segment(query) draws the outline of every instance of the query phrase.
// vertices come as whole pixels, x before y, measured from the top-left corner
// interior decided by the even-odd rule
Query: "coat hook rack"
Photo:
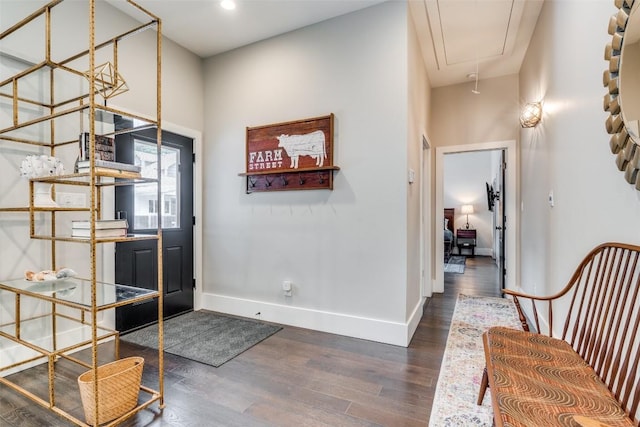
[[[333,165],[333,139],[334,131],[333,122],[334,114],[325,116],[262,126],[246,128],[246,172],[238,174],[247,177],[246,193],[285,190],[333,189],[333,176],[340,168]],[[293,174],[298,174],[297,180]]]

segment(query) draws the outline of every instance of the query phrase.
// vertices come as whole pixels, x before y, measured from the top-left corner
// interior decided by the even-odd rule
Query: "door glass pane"
[[[160,212],[162,220],[162,229],[180,228],[179,196],[180,178],[179,172],[180,154],[179,149],[163,146],[161,152],[161,196],[162,200],[158,203],[157,184],[153,183],[139,184],[134,187],[134,208],[135,212],[134,229],[140,230],[157,228],[157,213]],[[141,175],[146,178],[157,178],[157,144],[135,139],[134,149],[135,153],[135,164],[141,167]]]

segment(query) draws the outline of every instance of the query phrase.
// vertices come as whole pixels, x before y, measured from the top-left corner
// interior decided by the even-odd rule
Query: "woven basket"
[[[98,383],[98,424],[102,424],[121,416],[135,407],[137,403],[144,362],[143,357],[128,357],[98,367],[97,371]],[[95,425],[95,407],[93,375],[93,370],[89,370],[78,377],[78,381],[82,402],[87,423],[91,425]]]

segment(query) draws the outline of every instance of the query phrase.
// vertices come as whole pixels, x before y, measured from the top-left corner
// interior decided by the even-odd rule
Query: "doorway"
[[[159,200],[156,183],[151,183],[116,187],[115,209],[119,216],[129,219],[129,233],[142,234],[155,234],[160,218],[163,237],[162,244],[163,276],[163,315],[165,319],[194,309],[193,234],[194,229],[193,212],[193,139],[163,130],[162,136],[161,167],[162,182]],[[152,289],[157,288],[157,243],[154,239],[116,243],[115,278],[117,283]],[[157,177],[157,157],[156,130],[150,129],[118,136],[116,156],[119,160],[141,166],[143,177]],[[157,321],[157,301],[148,301],[140,304],[116,308],[116,328],[120,331],[129,331]]]
[[[505,171],[504,186],[501,193],[504,206],[502,210],[503,216],[508,222],[508,227],[498,223],[492,223],[492,228],[501,227],[500,233],[504,233],[503,243],[505,248],[502,254],[503,264],[499,269],[504,275],[504,287],[511,288],[515,287],[519,266],[517,260],[517,249],[518,222],[516,205],[517,163],[516,143],[514,140],[462,145],[436,148],[436,192],[434,222],[436,231],[443,228],[436,226],[444,223],[444,209],[451,206],[444,206],[444,179],[445,155],[478,151],[496,150],[504,152],[504,162],[507,166]],[[433,252],[435,256],[435,274],[433,288],[434,292],[444,292],[444,265],[442,261],[444,254],[444,233],[436,233],[434,241],[435,247]],[[455,226],[462,225],[464,229],[466,225],[466,216],[457,215],[462,218],[462,223]],[[485,182],[481,182],[483,193]],[[500,262],[500,254],[495,254]]]

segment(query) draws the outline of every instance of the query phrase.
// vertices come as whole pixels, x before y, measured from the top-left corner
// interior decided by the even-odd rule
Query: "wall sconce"
[[[524,107],[521,114],[520,119],[521,126],[524,128],[529,128],[534,127],[541,121],[542,115],[542,106],[541,102],[536,102],[534,103],[527,103]]]
[[[466,214],[466,220],[467,218],[466,225],[466,229],[469,229],[468,215],[474,213],[474,210],[473,205],[462,205],[461,208],[461,212],[462,214]]]

